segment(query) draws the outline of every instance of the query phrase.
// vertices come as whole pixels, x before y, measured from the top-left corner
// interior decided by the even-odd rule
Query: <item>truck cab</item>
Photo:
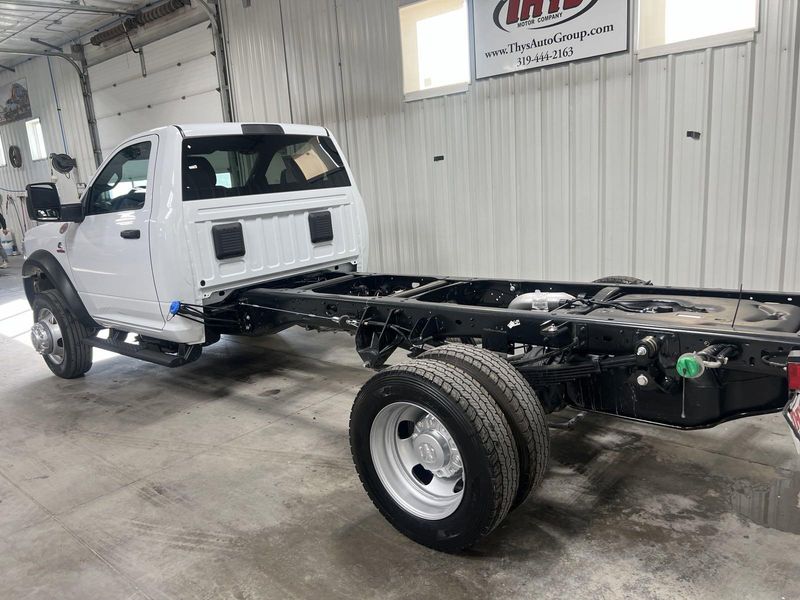
[[[134,333],[170,343],[196,345],[206,342],[204,325],[188,319],[170,319],[173,303],[204,306],[222,301],[235,290],[278,278],[325,268],[364,269],[366,258],[367,228],[364,204],[339,145],[325,128],[301,125],[225,123],[165,126],[131,137],[111,152],[95,174],[77,206],[61,206],[54,187],[48,184],[29,185],[29,209],[40,224],[27,232],[25,240],[26,260],[23,270],[26,291],[32,304],[38,292],[56,289],[70,310],[86,327]]]

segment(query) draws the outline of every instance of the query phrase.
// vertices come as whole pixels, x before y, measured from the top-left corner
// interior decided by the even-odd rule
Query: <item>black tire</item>
[[[43,356],[45,362],[52,372],[59,377],[66,379],[73,379],[81,376],[88,372],[92,365],[92,347],[82,342],[89,334],[87,327],[78,321],[67,309],[59,293],[54,290],[45,290],[35,296],[32,306],[35,322],[40,320],[43,310],[47,309],[55,318],[58,324],[62,335],[64,355],[60,363],[47,354]]]
[[[472,346],[460,344],[446,344],[420,354],[419,358],[443,361],[465,371],[486,389],[504,413],[513,434],[518,454],[520,469],[519,486],[512,506],[512,510],[524,502],[533,490],[541,484],[547,468],[550,448],[549,430],[544,409],[534,391],[520,373],[506,360],[493,352]]]
[[[506,516],[514,499],[518,484],[518,466],[513,436],[502,412],[486,391],[464,372],[440,361],[417,360],[411,363],[390,367],[372,377],[361,389],[354,402],[350,418],[350,445],[355,466],[366,492],[383,516],[399,531],[414,541],[439,551],[455,552],[472,545],[493,530]],[[383,484],[376,470],[370,447],[370,435],[373,422],[380,411],[391,404],[409,401],[422,407],[436,416],[449,431],[459,450],[464,464],[463,495],[459,505],[452,514],[436,521],[415,516],[398,505]]]
[[[591,283],[607,284],[636,285],[652,285],[652,281],[647,281],[631,276],[607,276],[595,280]]]

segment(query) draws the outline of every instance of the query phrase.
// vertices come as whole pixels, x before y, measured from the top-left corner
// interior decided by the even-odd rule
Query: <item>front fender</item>
[[[51,253],[45,250],[36,250],[23,262],[22,273],[24,288],[28,302],[32,306],[36,290],[35,284],[37,279],[42,279],[48,282],[48,286],[57,290],[61,295],[71,313],[82,323],[91,328],[101,328],[90,315],[63,267]]]

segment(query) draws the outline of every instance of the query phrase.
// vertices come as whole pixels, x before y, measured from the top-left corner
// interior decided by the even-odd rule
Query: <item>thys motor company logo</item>
[[[522,27],[530,29],[543,29],[565,23],[578,17],[592,8],[599,0],[500,0],[494,11],[494,23],[500,29],[507,32],[509,27]]]

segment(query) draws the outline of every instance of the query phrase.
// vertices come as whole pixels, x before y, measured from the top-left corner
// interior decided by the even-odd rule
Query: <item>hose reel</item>
[[[70,173],[75,167],[77,163],[76,159],[66,154],[60,154],[52,153],[50,157],[52,168],[57,172],[65,175]]]

